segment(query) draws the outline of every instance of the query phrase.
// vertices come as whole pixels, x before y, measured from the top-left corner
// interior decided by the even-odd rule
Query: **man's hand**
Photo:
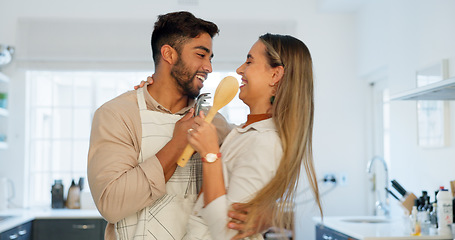
[[[134,86],[134,88],[136,91],[139,87],[140,88],[144,87],[145,83],[147,83],[152,84],[153,82],[153,74],[152,76],[148,76],[147,79],[147,81],[144,81],[142,80],[139,85]]]
[[[192,126],[194,123],[194,117],[193,119],[194,112],[194,108],[191,108],[187,114],[182,118],[176,122],[174,129],[173,136],[173,140],[177,140],[183,150],[188,143],[187,136],[188,135],[188,131]]]
[[[251,236],[257,233],[260,233],[268,229],[270,225],[269,221],[262,221],[262,226],[255,225],[258,221],[257,220],[250,230],[247,230],[245,224],[249,210],[249,208],[245,207],[245,204],[235,203],[231,205],[233,210],[229,211],[228,216],[233,219],[228,223],[228,228],[239,231],[239,233],[230,240],[236,240]],[[258,229],[258,231],[253,230],[251,229]],[[268,219],[266,218],[262,216],[263,219]]]
[[[187,138],[187,134],[188,130],[194,122],[193,114],[195,110],[192,108],[184,117],[177,121],[175,125],[172,139],[159,151],[156,155],[162,166],[165,177],[166,182],[171,178],[174,172],[177,167],[176,159],[178,159],[183,150],[188,143]]]

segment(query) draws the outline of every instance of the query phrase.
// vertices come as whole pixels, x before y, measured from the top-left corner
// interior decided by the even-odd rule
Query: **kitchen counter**
[[[33,209],[32,210],[26,209],[11,209],[0,212],[0,217],[8,216],[7,218],[0,221],[0,232],[3,232],[14,227],[33,220],[38,219],[101,219],[102,217],[97,210],[65,209],[52,209]]]
[[[396,239],[403,240],[432,240],[430,239],[446,240],[453,239],[452,236],[411,236],[409,232],[409,228],[403,219],[395,218],[387,219],[383,217],[349,216],[345,216],[341,217],[324,217],[323,223],[319,217],[313,218],[314,222],[354,238],[361,240],[379,240],[377,239],[392,240]]]

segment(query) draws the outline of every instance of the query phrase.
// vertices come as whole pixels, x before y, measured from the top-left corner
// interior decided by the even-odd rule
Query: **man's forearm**
[[[156,155],[162,166],[166,182],[171,178],[177,167],[177,160],[183,152],[183,149],[186,147],[182,143],[176,140],[172,139],[156,154]]]

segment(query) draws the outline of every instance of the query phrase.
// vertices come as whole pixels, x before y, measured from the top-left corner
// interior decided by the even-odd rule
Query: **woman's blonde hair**
[[[261,189],[253,199],[246,204],[250,209],[246,223],[250,228],[258,221],[263,221],[259,218],[265,212],[272,212],[272,225],[284,229],[293,229],[292,223],[293,219],[292,213],[294,209],[294,202],[301,166],[303,165],[316,202],[322,217],[322,211],[316,175],[314,167],[312,149],[312,141],[314,105],[312,62],[310,52],[303,42],[291,36],[266,33],[258,38],[267,46],[265,54],[271,67],[284,66],[284,74],[278,84],[272,106],[272,116],[280,138],[283,149],[283,155],[275,176],[265,187]]]

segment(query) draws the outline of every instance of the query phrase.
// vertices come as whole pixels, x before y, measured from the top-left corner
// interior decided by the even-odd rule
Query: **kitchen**
[[[33,1],[2,1],[0,20],[0,43],[15,46],[14,61],[0,69],[10,80],[8,84],[7,148],[0,149],[0,176],[10,179],[15,186],[14,206],[27,208],[34,205],[34,199],[30,199],[30,169],[29,108],[30,98],[26,70],[55,71],[87,71],[100,70],[123,71],[152,71],[148,40],[156,15],[185,8],[200,17],[212,20],[220,26],[221,32],[214,40],[215,57],[213,61],[213,70],[231,72],[242,63],[249,48],[259,35],[265,31],[291,34],[301,39],[309,46],[314,61],[316,101],[314,136],[314,156],[317,172],[320,179],[327,174],[333,174],[339,182],[334,188],[330,183],[320,183],[321,192],[327,192],[322,198],[325,217],[336,216],[364,216],[373,214],[375,201],[371,188],[371,175],[366,172],[368,162],[376,155],[383,156],[387,163],[389,179],[395,179],[409,191],[418,196],[424,189],[431,193],[441,186],[450,187],[448,182],[455,180],[453,156],[455,156],[453,117],[455,107],[448,101],[444,147],[419,147],[419,137],[416,101],[385,101],[388,110],[380,117],[382,106],[374,103],[384,91],[390,97],[416,87],[416,73],[439,64],[445,66],[449,78],[455,76],[454,40],[455,6],[453,1],[410,1],[310,0],[300,1],[286,0],[277,4],[271,1],[169,1],[165,2],[136,0],[127,2],[117,1],[80,1],[75,4],[47,0]],[[318,216],[318,211],[302,193],[297,202],[296,223],[296,239],[314,239],[315,231],[313,217]],[[402,214],[397,201],[389,196],[393,216]],[[46,195],[50,197],[52,181],[45,183]],[[381,165],[376,163],[374,169],[380,175]],[[71,182],[64,182],[66,193]],[[304,192],[306,185],[303,180],[300,188]],[[50,201],[42,208],[50,208]],[[134,83],[143,79],[139,75]],[[123,33],[115,35],[120,28]]]

